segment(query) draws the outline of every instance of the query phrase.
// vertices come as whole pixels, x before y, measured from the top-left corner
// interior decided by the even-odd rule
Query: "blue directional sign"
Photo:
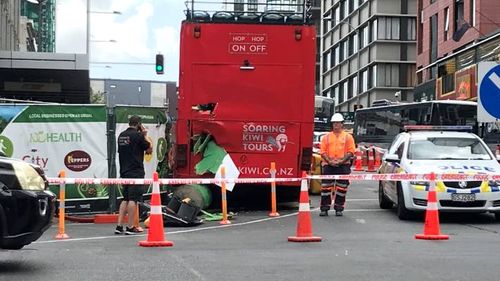
[[[479,101],[478,106],[478,122],[491,122],[500,121],[500,66],[495,62],[480,62],[478,70],[478,76],[479,88],[478,97]]]

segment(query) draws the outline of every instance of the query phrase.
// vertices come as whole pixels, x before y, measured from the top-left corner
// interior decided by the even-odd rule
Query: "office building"
[[[342,112],[351,112],[360,106],[367,107],[377,100],[404,101],[413,100],[413,89],[415,85],[416,57],[416,22],[417,4],[416,0],[322,0],[322,19],[321,32],[322,36],[321,49],[321,95],[334,98],[336,102],[336,110]]]
[[[415,90],[415,100],[449,99],[468,100],[477,100],[477,63],[481,61],[500,61],[500,5],[499,1],[483,0],[418,0],[417,53],[417,86]]]

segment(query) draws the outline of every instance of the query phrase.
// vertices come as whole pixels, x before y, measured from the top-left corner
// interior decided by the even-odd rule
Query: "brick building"
[[[414,100],[444,99],[477,100],[477,63],[481,61],[500,61],[500,2],[488,0],[418,0],[417,27],[417,86],[414,93]]]

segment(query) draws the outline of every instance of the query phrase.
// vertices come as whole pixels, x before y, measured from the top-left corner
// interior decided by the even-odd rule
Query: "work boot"
[[[335,212],[335,216],[343,216],[343,211],[336,210],[338,211]]]
[[[328,211],[326,210],[322,210],[319,215],[320,216],[328,216]]]

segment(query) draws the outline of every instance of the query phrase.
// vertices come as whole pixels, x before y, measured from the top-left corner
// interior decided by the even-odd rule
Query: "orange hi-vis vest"
[[[349,152],[354,155],[355,151],[355,144],[354,139],[350,133],[343,131],[338,135],[333,132],[330,132],[322,137],[320,145],[320,155],[327,154],[330,158],[338,160],[342,159]]]

